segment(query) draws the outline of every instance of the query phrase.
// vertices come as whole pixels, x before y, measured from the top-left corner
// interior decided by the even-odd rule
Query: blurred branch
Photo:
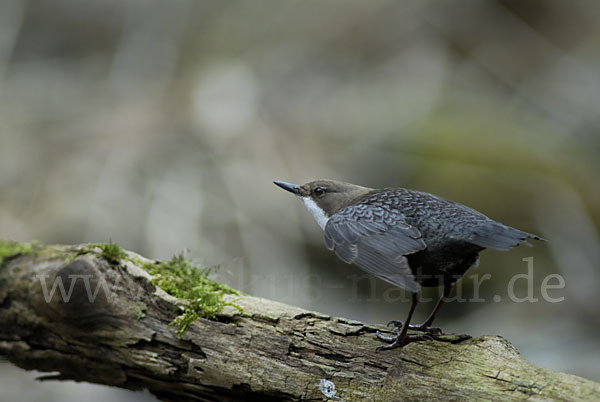
[[[146,388],[163,400],[238,400],[252,398],[259,400],[335,399],[340,400],[432,400],[449,399],[486,400],[528,399],[547,400],[554,399],[587,400],[600,394],[600,384],[574,376],[538,368],[525,361],[505,339],[491,336],[472,339],[458,343],[430,342],[412,344],[403,349],[377,353],[374,333],[379,327],[317,313],[250,296],[228,296],[244,309],[243,315],[233,307],[226,307],[215,320],[197,319],[180,339],[168,324],[180,313],[181,302],[150,283],[150,275],[139,266],[146,259],[130,252],[123,258],[109,262],[99,252],[82,254],[79,246],[36,246],[0,261],[0,353],[22,368],[57,373],[41,378],[83,381],[132,389]],[[64,287],[56,284],[59,277]]]

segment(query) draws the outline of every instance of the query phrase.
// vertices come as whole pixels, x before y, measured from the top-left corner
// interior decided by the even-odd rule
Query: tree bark
[[[367,400],[587,400],[600,398],[600,384],[581,378],[536,367],[523,359],[507,341],[497,335],[464,340],[459,336],[445,338],[448,342],[433,341],[413,343],[402,349],[382,352],[374,351],[381,344],[374,336],[375,330],[389,331],[386,327],[326,315],[251,296],[225,296],[243,308],[243,313],[227,306],[215,320],[197,319],[180,338],[169,324],[179,313],[183,303],[153,285],[149,274],[137,264],[147,259],[130,252],[120,261],[106,261],[100,251],[81,254],[81,246],[40,246],[27,254],[7,257],[0,265],[0,353],[19,367],[54,373],[41,379],[84,381],[130,389],[147,389],[162,400],[337,400],[342,401]],[[52,297],[48,294],[57,278],[61,277],[68,302],[57,287]]]

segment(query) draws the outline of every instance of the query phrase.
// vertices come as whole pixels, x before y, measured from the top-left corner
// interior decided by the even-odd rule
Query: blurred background
[[[404,317],[410,304],[397,301],[399,291],[338,261],[323,245],[321,230],[297,199],[271,184],[273,179],[302,183],[317,178],[339,179],[371,187],[400,186],[422,190],[461,202],[509,225],[541,235],[550,241],[506,252],[484,251],[479,267],[462,279],[462,296],[473,296],[472,274],[493,275],[478,290],[485,302],[449,303],[436,321],[445,331],[503,335],[528,359],[538,365],[600,381],[600,266],[600,185],[600,24],[600,2],[590,1],[533,0],[403,1],[179,1],[3,0],[0,4],[0,238],[51,243],[114,242],[149,257],[165,259],[188,248],[188,256],[201,265],[222,265],[218,278],[247,293],[335,315],[376,323]],[[151,395],[83,384],[35,382],[34,376],[5,362],[0,363],[0,395],[13,400],[152,400]],[[534,257],[532,287],[537,303],[509,301],[507,287],[512,276],[527,272],[526,257]],[[563,302],[551,303],[541,298],[541,283],[550,274],[561,274],[567,285],[547,293]],[[514,293],[523,298],[529,288],[525,280],[517,280]],[[434,303],[419,307],[416,322],[425,318]]]

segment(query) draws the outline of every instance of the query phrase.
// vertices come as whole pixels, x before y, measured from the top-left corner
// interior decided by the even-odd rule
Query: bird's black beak
[[[299,189],[297,185],[288,183],[281,181],[274,181],[274,184],[296,195],[300,195]]]

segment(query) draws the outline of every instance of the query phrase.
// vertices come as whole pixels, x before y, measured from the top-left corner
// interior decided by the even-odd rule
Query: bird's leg
[[[441,307],[445,300],[450,294],[453,288],[454,284],[451,284],[445,284],[443,294],[438,301],[435,306],[433,310],[425,322],[419,325],[408,325],[408,328],[412,330],[430,333],[432,334],[439,335],[443,333],[441,329],[437,327],[431,327],[437,313]]]
[[[387,350],[399,347],[402,347],[412,342],[424,340],[432,340],[431,336],[425,334],[415,335],[408,335],[407,332],[411,318],[419,301],[418,293],[414,293],[412,297],[412,302],[406,321],[406,326],[400,321],[392,321],[390,324],[396,325],[396,337],[389,337],[382,335],[378,330],[376,334],[379,339],[390,344],[384,345],[377,348],[378,351],[383,350]]]

